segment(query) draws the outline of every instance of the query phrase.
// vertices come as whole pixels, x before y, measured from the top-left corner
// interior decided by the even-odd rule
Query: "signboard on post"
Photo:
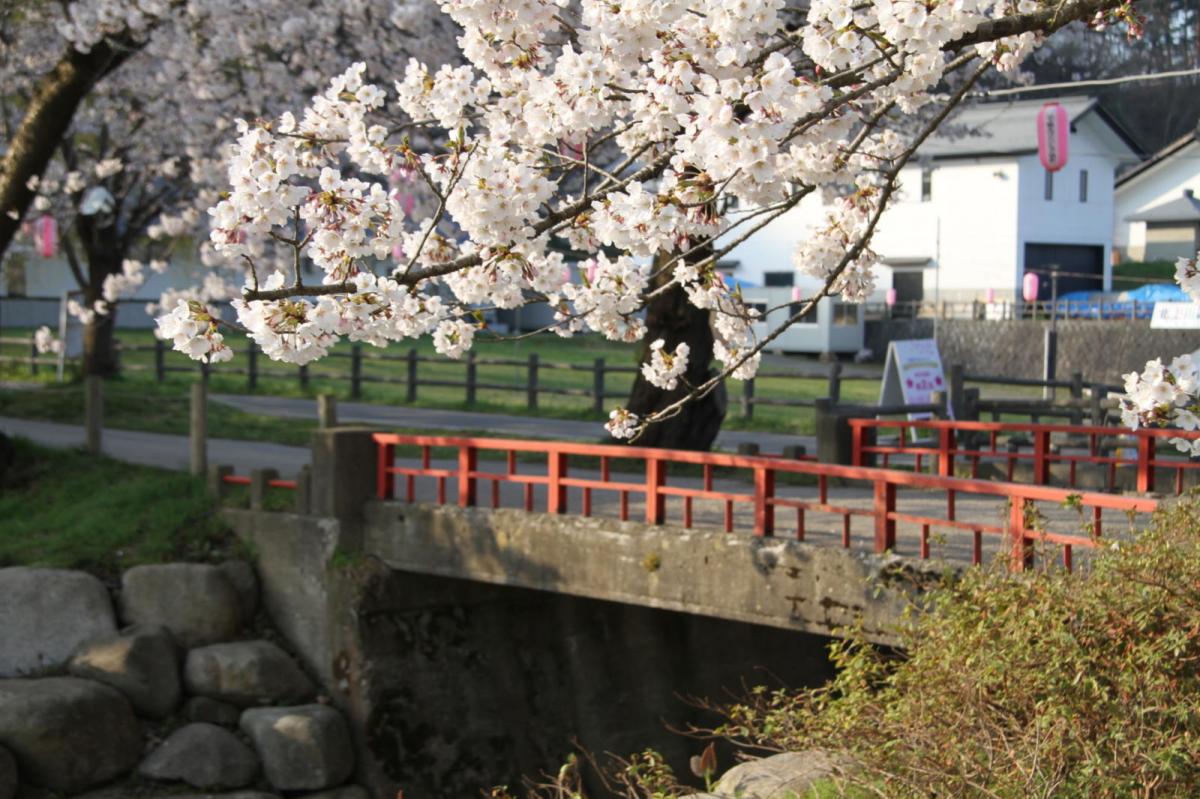
[[[1151,329],[1200,329],[1200,304],[1189,302],[1164,302],[1160,301],[1155,303],[1151,323]]]
[[[910,405],[926,405],[932,403],[932,392],[946,390],[945,376],[936,340],[932,339],[894,340],[888,346],[879,404],[883,406],[903,404]],[[910,420],[931,419],[932,412],[908,414]]]

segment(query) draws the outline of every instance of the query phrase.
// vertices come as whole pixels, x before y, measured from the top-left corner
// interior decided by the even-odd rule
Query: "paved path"
[[[105,429],[102,438],[102,450],[108,456],[121,461],[174,470],[186,470],[189,465],[189,446],[187,437],[145,432]],[[284,477],[291,477],[304,465],[309,462],[310,452],[308,448],[240,440],[210,439],[208,454],[210,463],[232,464],[240,472],[261,468],[276,468]],[[5,417],[0,417],[0,430],[10,435],[20,436],[46,446],[63,448],[83,446],[85,441],[84,427],[80,426]]]
[[[435,431],[486,431],[519,437],[612,443],[601,424],[594,421],[580,421],[538,417],[382,405],[339,401],[337,407],[338,423],[361,423],[387,428],[420,428]],[[316,400],[286,397],[213,394],[210,399],[246,412],[275,417],[317,419]],[[764,453],[779,454],[786,446],[800,444],[815,453],[815,437],[743,431],[721,431],[717,440],[717,449],[735,450],[739,444],[747,442],[758,443]]]

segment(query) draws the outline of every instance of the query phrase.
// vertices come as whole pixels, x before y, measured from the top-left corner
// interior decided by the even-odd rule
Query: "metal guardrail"
[[[784,509],[796,512],[795,538],[804,540],[808,512],[843,517],[842,547],[850,548],[852,518],[868,518],[874,532],[873,550],[880,554],[895,548],[898,522],[919,528],[921,558],[928,558],[930,530],[948,530],[973,534],[973,562],[980,563],[983,535],[1004,537],[1009,549],[1008,567],[1020,571],[1033,564],[1033,543],[1042,542],[1062,547],[1063,563],[1071,569],[1073,549],[1097,547],[1101,529],[1095,524],[1088,535],[1051,532],[1038,526],[1034,509],[1037,502],[1070,503],[1098,519],[1104,509],[1139,513],[1154,512],[1159,504],[1155,499],[923,474],[912,472],[737,455],[574,443],[456,437],[377,434],[377,498],[394,501],[398,476],[405,479],[407,501],[415,500],[415,480],[428,478],[436,482],[436,503],[447,504],[447,481],[456,481],[456,504],[462,507],[477,506],[480,482],[491,485],[491,507],[500,508],[500,485],[515,485],[524,488],[524,511],[535,511],[534,486],[545,488],[545,513],[568,514],[568,488],[581,491],[580,515],[592,516],[594,492],[615,493],[619,499],[619,519],[629,520],[629,498],[634,495],[644,503],[646,524],[659,525],[666,523],[668,499],[682,500],[682,526],[693,527],[693,503],[701,500],[725,503],[725,530],[735,532],[733,505],[748,505],[753,511],[752,535],[773,537],[780,529],[778,513]],[[962,494],[1007,499],[1008,519],[1006,525],[956,519],[955,499]],[[899,512],[897,494],[900,489],[944,493],[947,502],[945,515]],[[833,503],[829,494],[831,480],[871,488],[873,501],[869,508]],[[777,493],[777,476],[804,475],[817,480],[811,498]],[[752,490],[717,490],[712,479],[716,468],[750,474]],[[675,484],[669,478],[670,466],[701,467],[700,487]],[[570,471],[571,458],[599,459],[599,478],[575,476]],[[479,469],[480,452],[502,453],[506,463],[502,472]],[[517,456],[544,455],[544,471],[517,471]],[[639,465],[640,480],[617,479],[612,471],[614,463]],[[396,449],[405,447],[420,450],[416,466],[396,466]],[[431,453],[435,449],[452,450],[454,468],[435,467]]]
[[[1200,469],[1200,463],[1183,456],[1169,457],[1158,451],[1158,445],[1174,437],[1192,441],[1200,439],[1200,432],[1163,429],[1129,429],[1091,426],[957,421],[914,421],[857,418],[849,420],[852,438],[852,465],[865,466],[877,455],[886,468],[895,456],[911,456],[918,471],[928,458],[938,475],[952,476],[957,460],[970,463],[972,477],[978,477],[981,462],[997,463],[1004,469],[1005,479],[1012,481],[1017,464],[1029,462],[1032,469],[1031,481],[1037,485],[1050,485],[1051,467],[1056,464],[1066,464],[1068,486],[1076,486],[1079,466],[1083,464],[1102,466],[1106,469],[1109,488],[1115,487],[1117,469],[1123,467],[1135,470],[1137,492],[1147,493],[1155,490],[1157,473],[1161,470],[1175,472],[1174,493],[1182,494],[1185,471]],[[870,439],[885,430],[896,431],[896,442],[884,444]],[[917,441],[917,432],[930,432],[933,441]],[[981,444],[963,443],[968,434],[979,436]],[[1026,439],[1024,452],[1020,444],[1012,441],[1014,435]],[[1008,436],[1011,443],[1001,448],[999,439]],[[1134,453],[1132,457],[1122,456],[1126,450]],[[1053,439],[1056,435],[1061,439],[1056,446]]]

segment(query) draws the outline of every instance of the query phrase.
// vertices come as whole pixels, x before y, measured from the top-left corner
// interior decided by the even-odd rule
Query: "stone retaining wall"
[[[1057,375],[1065,380],[1073,372],[1081,372],[1087,381],[1120,384],[1123,374],[1143,368],[1147,361],[1157,357],[1168,358],[1200,349],[1200,330],[1151,330],[1148,320],[1059,320]],[[963,363],[968,372],[1019,378],[1038,378],[1042,377],[1044,321],[1021,320],[999,321],[965,320],[938,320],[937,337],[944,364]],[[935,333],[932,319],[871,321],[866,323],[866,345],[881,362],[886,355],[888,341],[909,338],[931,338]]]

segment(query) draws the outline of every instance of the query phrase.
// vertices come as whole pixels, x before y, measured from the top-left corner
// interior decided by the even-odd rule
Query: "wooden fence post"
[[[298,366],[298,379],[301,390],[307,390],[309,383],[308,367],[306,364]]]
[[[40,354],[37,347],[36,338],[31,338],[30,343],[30,368],[31,374],[36,376],[38,374],[39,366],[38,359]]]
[[[962,363],[956,363],[949,366],[950,413],[954,419],[966,419],[965,380],[965,372]]]
[[[664,462],[658,458],[649,455],[645,460],[646,466],[645,509],[646,523],[650,525],[659,525],[663,523],[665,512],[665,497],[660,490],[665,484],[666,471]]]
[[[190,424],[190,473],[194,476],[204,475],[207,470],[207,426],[206,399],[207,387],[204,382],[196,382],[191,385],[189,418]]]
[[[539,380],[539,356],[535,353],[531,353],[529,357],[528,366],[527,395],[527,406],[529,410],[536,410],[538,406]]]
[[[567,510],[567,488],[561,482],[567,474],[567,456],[560,451],[553,450],[548,453],[547,470],[548,479],[547,492],[547,514],[564,514]]]
[[[475,352],[472,350],[467,352],[466,357],[466,373],[465,390],[466,394],[465,401],[468,406],[474,406],[476,402],[477,378],[477,366]]]
[[[318,417],[319,427],[325,429],[337,426],[337,420],[336,397],[329,394],[320,394],[317,398]]]
[[[249,390],[253,391],[257,389],[258,377],[258,370],[257,366],[258,360],[258,348],[256,344],[253,340],[249,340],[248,344],[247,359],[247,377]]]
[[[357,343],[352,346],[351,353],[351,386],[350,395],[352,399],[357,399],[361,398],[362,367],[362,345]]]
[[[477,500],[476,493],[476,479],[472,476],[478,469],[478,453],[476,447],[463,445],[459,450],[458,457],[459,472],[457,481],[458,485],[458,503],[460,507],[471,507],[475,505]]]
[[[1084,385],[1084,379],[1081,372],[1072,372],[1071,379],[1070,396],[1072,401],[1071,416],[1070,414],[1071,423],[1075,425],[1081,425],[1083,420],[1083,408],[1082,408]]]
[[[830,362],[829,373],[829,381],[827,397],[836,405],[840,403],[841,378],[843,367],[841,363],[837,361]]]
[[[418,380],[417,370],[418,366],[418,353],[416,348],[410,348],[407,355],[406,396],[406,401],[412,403],[416,401]]]
[[[1010,556],[1009,567],[1011,571],[1021,572],[1032,565],[1033,551],[1027,536],[1025,520],[1026,499],[1019,497],[1011,498],[1009,527],[1010,547]]]
[[[154,362],[156,382],[161,383],[165,382],[165,354],[166,348],[165,341],[155,338]]]
[[[605,358],[598,358],[594,361],[593,370],[593,411],[598,415],[603,415],[604,410],[605,390]]]
[[[100,454],[102,445],[103,411],[103,379],[97,375],[88,375],[85,379],[85,440],[86,450],[91,454]]]
[[[743,391],[741,399],[742,416],[747,419],[752,418],[754,405],[755,383],[754,377],[743,381]]]
[[[1091,387],[1091,424],[1094,426],[1103,426],[1105,419],[1105,410],[1102,404],[1107,395],[1107,390],[1100,384],[1093,384]]]

